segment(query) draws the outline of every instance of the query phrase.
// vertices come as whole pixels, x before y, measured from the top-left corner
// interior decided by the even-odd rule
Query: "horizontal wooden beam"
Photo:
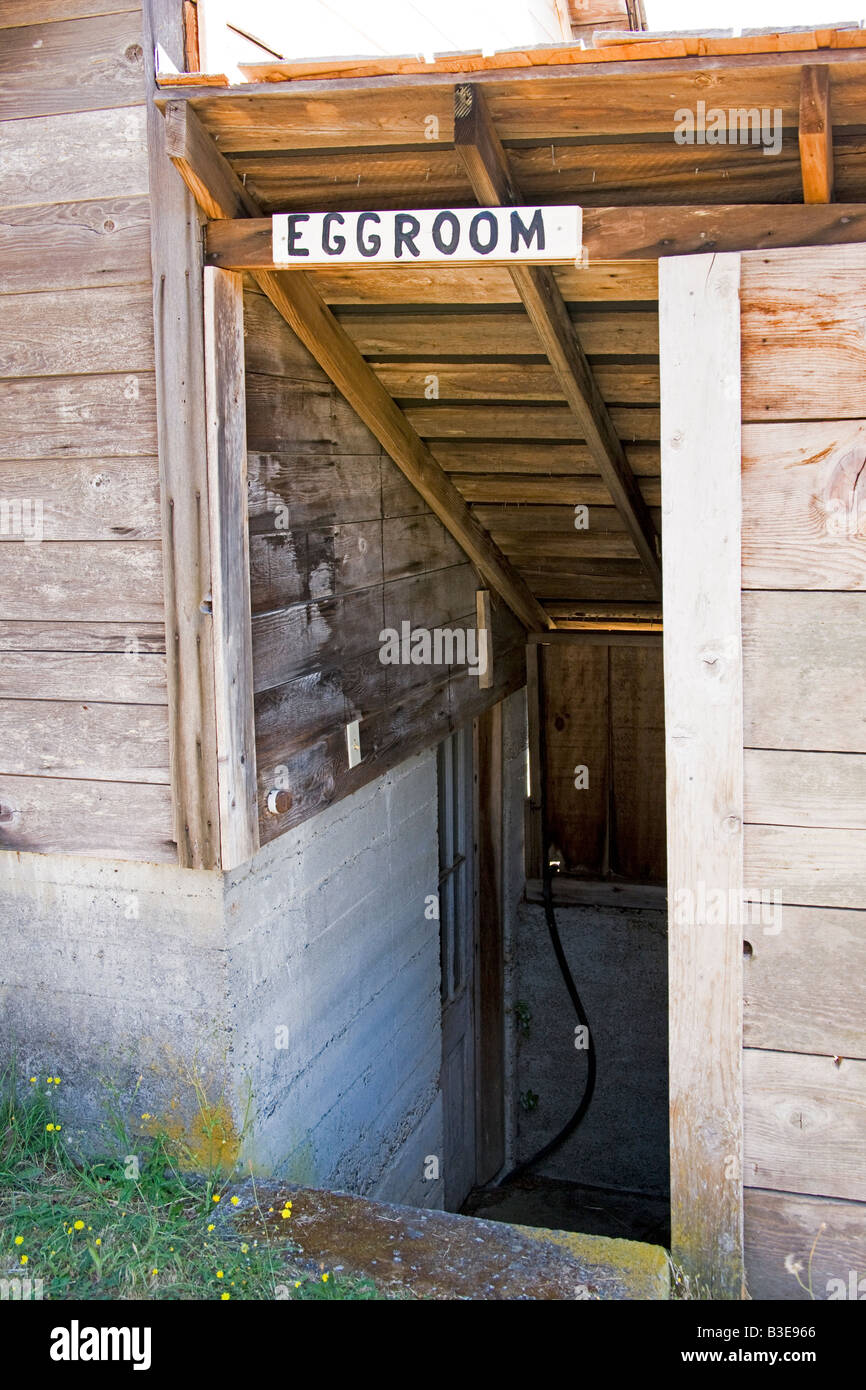
[[[256,282],[442,523],[485,578],[528,629],[546,629],[552,623],[530,589],[473,515],[464,500],[302,270],[264,271],[255,273]],[[171,131],[168,149],[170,158],[201,207],[212,215],[235,218],[246,212],[254,216],[259,210],[188,105],[172,102],[165,112]]]
[[[642,496],[555,279],[548,267],[512,266],[509,272],[559,385],[627,529],[644,566],[657,591],[661,592],[660,544],[655,525]],[[479,203],[484,206],[515,205],[522,201],[505,151],[492,122],[483,90],[467,84],[455,88],[455,143]]]
[[[598,207],[584,209],[583,244],[590,261],[645,260],[704,252],[723,252],[866,242],[866,204],[837,204],[756,204]],[[211,221],[205,232],[205,263],[235,270],[273,269],[270,217],[228,221]],[[371,273],[341,268],[346,277]]]
[[[563,628],[541,633],[529,633],[527,639],[530,643],[538,645],[629,646],[652,646],[661,647],[663,643],[663,633],[660,627],[636,627],[608,629],[602,628]]]
[[[681,77],[692,86],[696,74],[712,73],[717,81],[729,73],[758,68],[764,72],[801,67],[806,59],[810,65],[866,65],[866,36],[862,38],[860,47],[798,50],[727,55],[710,55],[590,61],[544,68],[528,67],[480,71],[465,77],[474,84],[501,87],[506,83],[510,86],[560,87],[571,78],[587,85],[595,79],[659,78],[664,82]],[[360,94],[375,93],[385,97],[397,109],[402,93],[420,87],[427,95],[450,92],[455,75],[436,72],[427,75],[388,75],[363,78],[320,78],[300,79],[287,83],[259,82],[224,89],[205,86],[185,89],[182,98],[202,105],[226,101],[231,105],[264,101],[268,105],[285,102],[288,95],[300,102],[315,96],[326,96],[333,102]],[[156,97],[158,107],[176,98],[175,92]],[[380,130],[377,144],[383,143]]]
[[[667,893],[664,885],[585,880],[555,875],[552,881],[553,904],[564,907],[585,905],[596,906],[609,906],[632,909],[647,909],[664,910],[667,903]],[[528,878],[526,885],[526,898],[529,903],[541,905],[544,901],[544,885],[540,879]]]

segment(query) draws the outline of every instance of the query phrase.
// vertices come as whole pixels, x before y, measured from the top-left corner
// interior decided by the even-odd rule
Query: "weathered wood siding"
[[[747,926],[744,989],[745,1231],[747,1279],[754,1298],[809,1298],[789,1268],[796,1261],[804,1284],[811,1277],[816,1299],[849,1287],[850,1270],[862,1277],[866,1232],[866,778],[866,407],[864,403],[866,246],[743,255],[741,288],[743,455],[743,632],[745,781],[745,883],[748,896],[768,900],[763,919]]]
[[[463,553],[264,296],[249,285],[245,295],[245,323],[251,591],[256,740],[261,840],[266,842],[425,746],[525,682],[524,629],[494,597],[493,686],[484,690],[464,666],[382,664],[380,632],[402,626],[476,629],[476,592],[485,586]],[[346,724],[359,718],[361,765],[348,768]],[[266,810],[269,790],[289,791],[291,806],[275,815]]]
[[[561,645],[543,647],[543,710],[549,833],[564,856],[563,871],[600,878],[611,876],[644,883],[664,883],[666,864],[664,707],[662,647]]]
[[[105,0],[17,0],[0,8],[0,618],[0,844],[6,848],[175,860],[170,791],[157,444],[142,18],[139,4]]]

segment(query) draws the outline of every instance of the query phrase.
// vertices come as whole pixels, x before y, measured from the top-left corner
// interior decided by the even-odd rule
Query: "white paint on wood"
[[[740,392],[739,255],[730,254],[660,261],[661,435],[665,613],[664,641],[669,900],[676,906],[679,894],[697,896],[700,884],[738,899],[743,887],[742,675],[740,613]],[[680,925],[675,911],[670,918],[670,1076],[672,1240],[673,1257],[717,1297],[740,1298],[742,1281],[741,929],[737,921]]]
[[[577,206],[514,206],[459,209],[420,209],[396,211],[296,212],[272,216],[273,259],[275,267],[325,268],[345,263],[358,266],[405,265],[421,268],[430,266],[495,265],[523,263],[577,265],[581,256],[582,210]]]

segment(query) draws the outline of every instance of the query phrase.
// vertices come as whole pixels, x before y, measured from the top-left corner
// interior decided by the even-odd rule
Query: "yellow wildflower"
[[[230,1292],[226,1291],[221,1294],[221,1301],[225,1301],[230,1299]]]
[[[222,1279],[224,1276],[224,1271],[220,1270],[216,1271],[216,1273],[217,1279]]]
[[[23,1244],[23,1236],[19,1235],[15,1237],[14,1243],[17,1245]]]
[[[85,1224],[82,1220],[78,1220],[74,1222],[74,1229],[77,1231],[83,1230]]]
[[[232,1196],[230,1200],[231,1200],[231,1204],[237,1206],[240,1199],[236,1196]]]
[[[20,1263],[26,1266],[30,1258],[25,1254],[20,1257]]]

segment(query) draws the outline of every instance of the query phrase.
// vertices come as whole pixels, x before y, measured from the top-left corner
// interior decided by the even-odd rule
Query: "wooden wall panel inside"
[[[149,205],[141,12],[136,4],[98,0],[9,0],[0,21],[0,362],[0,645],[4,655],[0,691],[0,845],[9,848],[161,860],[177,859],[171,818],[162,558],[157,459]]]
[[[541,718],[546,743],[545,770],[547,785],[549,837],[563,854],[563,871],[598,878],[611,876],[637,882],[665,882],[665,780],[662,651],[659,647],[560,645],[542,647],[544,704]]]
[[[806,1281],[811,1249],[814,1297],[825,1299],[861,1257],[866,1229],[866,1025],[866,716],[862,694],[866,680],[866,518],[862,482],[866,451],[862,388],[866,354],[863,337],[865,246],[744,254],[742,282],[743,415],[743,627],[745,728],[745,884],[747,897],[766,906],[744,929],[744,1072],[747,1274],[752,1297],[808,1298],[785,1265],[786,1256],[799,1263]]]
[[[486,587],[461,551],[267,300],[250,286],[245,296],[251,590],[257,755],[261,840],[268,841],[428,745],[525,682],[524,630],[498,600],[493,605],[493,689],[483,691],[465,663],[385,664],[380,658],[382,631],[425,628],[475,633],[476,590]],[[345,725],[359,718],[362,764],[348,769]],[[266,811],[268,791],[282,787],[291,791],[291,807],[275,816]]]

